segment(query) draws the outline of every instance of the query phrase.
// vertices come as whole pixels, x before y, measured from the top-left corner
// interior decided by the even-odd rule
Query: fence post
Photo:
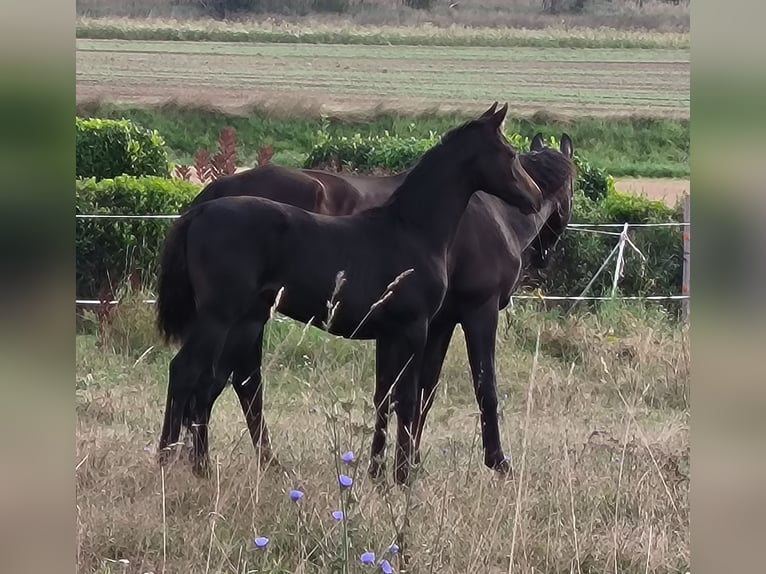
[[[683,201],[684,221],[687,225],[683,226],[683,267],[682,294],[690,298],[690,225],[690,194],[686,194]],[[682,315],[684,320],[688,320],[690,313],[690,299],[691,298],[682,299]]]
[[[625,243],[627,238],[628,228],[629,224],[626,222],[620,235],[614,276],[611,294],[612,299],[615,297],[618,281],[621,275]]]

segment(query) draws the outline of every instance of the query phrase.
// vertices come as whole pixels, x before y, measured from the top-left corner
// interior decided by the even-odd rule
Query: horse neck
[[[526,249],[538,235],[550,216],[556,208],[555,201],[551,198],[546,198],[538,212],[528,215],[524,215],[521,211],[506,204],[503,204],[503,218],[506,224],[515,234],[522,250]]]
[[[447,248],[455,236],[461,218],[475,189],[464,172],[461,161],[447,160],[444,156],[444,150],[437,151],[426,157],[407,174],[403,181],[383,207],[410,232],[418,236],[424,244],[437,251]]]

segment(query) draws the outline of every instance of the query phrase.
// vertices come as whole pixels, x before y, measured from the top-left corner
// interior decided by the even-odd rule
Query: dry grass
[[[607,22],[584,24],[565,24],[558,20],[549,26],[509,26],[491,27],[454,25],[440,26],[430,22],[408,25],[396,23],[362,24],[352,21],[326,21],[319,19],[292,21],[271,18],[218,21],[207,18],[148,17],[142,18],[109,16],[99,17],[82,16],[77,18],[77,37],[172,40],[252,41],[293,42],[297,40],[313,43],[379,44],[384,43],[415,45],[440,45],[574,47],[687,48],[691,45],[689,30],[651,30],[610,26]]]
[[[282,13],[273,15],[274,19],[296,23],[316,22],[331,25],[350,23],[363,26],[397,25],[411,27],[431,25],[443,28],[453,26],[538,29],[553,27],[603,27],[665,31],[689,31],[690,13],[688,0],[683,0],[676,6],[657,0],[645,0],[640,8],[636,0],[586,0],[586,9],[581,13],[570,13],[566,9],[556,14],[544,14],[541,0],[459,0],[456,4],[451,0],[436,0],[431,10],[414,10],[402,6],[401,0],[350,0],[350,10],[341,15],[310,11],[312,0],[289,0],[282,3]],[[208,14],[197,0],[77,0],[77,14],[97,17],[112,16],[134,17],[197,18]],[[560,4],[565,7],[573,2],[564,1]],[[253,18],[249,13],[238,17]]]
[[[685,572],[689,566],[688,433],[689,348],[685,330],[667,324],[657,313],[613,307],[564,319],[518,305],[498,343],[499,395],[501,399],[503,441],[515,460],[516,482],[506,482],[482,467],[476,412],[461,334],[457,334],[445,365],[440,392],[423,440],[427,452],[421,475],[408,497],[397,488],[378,492],[365,475],[369,443],[374,356],[372,344],[335,339],[285,320],[271,323],[265,356],[266,414],[278,456],[293,476],[259,467],[233,393],[227,389],[214,410],[211,431],[212,479],[203,482],[193,477],[182,459],[162,474],[153,457],[163,412],[169,349],[118,348],[118,352],[96,349],[93,335],[77,337],[77,556],[79,572],[362,572],[358,555],[372,549],[380,558],[395,539],[405,547],[409,572]],[[342,497],[337,486],[336,456],[351,448],[360,460],[345,471],[356,479],[350,492]],[[345,503],[347,531],[329,514]],[[297,504],[288,499],[288,491],[299,486],[307,495]],[[253,547],[256,535],[271,538],[266,551]],[[404,559],[388,556],[399,572]]]

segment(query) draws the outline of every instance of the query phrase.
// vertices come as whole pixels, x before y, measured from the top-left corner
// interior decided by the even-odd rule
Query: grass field
[[[228,110],[270,100],[319,107],[334,112],[369,109],[379,105],[413,110],[436,106],[442,109],[478,110],[497,99],[507,99],[516,113],[528,113],[543,109],[566,115],[611,115],[634,114],[688,117],[690,96],[690,50],[565,49],[407,46],[366,46],[262,43],[172,42],[77,40],[77,100],[99,98],[135,104],[157,103],[171,99],[190,104],[211,104]]]
[[[461,333],[457,332],[445,365],[440,391],[424,437],[425,458],[421,474],[409,497],[396,488],[378,492],[364,475],[369,445],[374,354],[371,343],[339,340],[288,321],[270,323],[265,353],[266,415],[277,454],[290,474],[259,467],[233,393],[228,389],[215,407],[211,425],[211,455],[217,470],[208,482],[195,479],[181,460],[162,475],[153,458],[164,406],[169,350],[155,344],[149,307],[128,306],[117,315],[100,349],[92,335],[78,335],[76,382],[77,571],[103,574],[156,572],[309,573],[381,571],[359,565],[359,554],[369,550],[390,559],[397,571],[404,571],[404,559],[384,552],[394,540],[404,547],[409,573],[563,572],[683,573],[689,570],[689,350],[687,333],[653,311],[604,305],[597,314],[577,314],[565,319],[517,304],[499,338],[497,365],[503,442],[514,461],[517,480],[506,482],[482,467],[476,410]],[[342,469],[356,480],[350,493],[344,496],[346,528],[330,516],[341,504],[334,457],[350,448],[358,455],[358,464]],[[268,548],[258,551],[252,542],[257,535],[271,538]],[[292,487],[306,492],[298,505],[287,496]],[[539,354],[534,353],[540,328]]]

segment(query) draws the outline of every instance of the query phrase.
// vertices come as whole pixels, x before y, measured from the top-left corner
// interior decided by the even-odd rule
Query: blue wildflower
[[[362,564],[366,565],[370,565],[374,564],[375,560],[375,556],[374,552],[366,552],[361,555],[360,560]]]
[[[332,516],[336,521],[340,521],[344,519],[344,514],[341,510],[337,510],[332,512]]]
[[[290,491],[289,495],[291,499],[291,500],[296,502],[303,498],[305,494],[301,491],[295,489]]]
[[[384,559],[380,562],[381,569],[384,574],[393,574],[394,570],[389,561]]]
[[[395,555],[399,553],[399,546],[395,543],[394,543],[389,547],[389,551],[393,554]]]
[[[258,537],[256,538],[255,539],[255,545],[259,548],[263,548],[267,546],[269,542],[269,538],[265,537]]]
[[[355,456],[353,452],[351,451],[346,451],[341,457],[341,459],[344,463],[349,464],[353,463],[355,460]]]
[[[347,475],[341,474],[339,476],[339,482],[342,488],[349,488],[351,487],[353,483],[353,479]]]

